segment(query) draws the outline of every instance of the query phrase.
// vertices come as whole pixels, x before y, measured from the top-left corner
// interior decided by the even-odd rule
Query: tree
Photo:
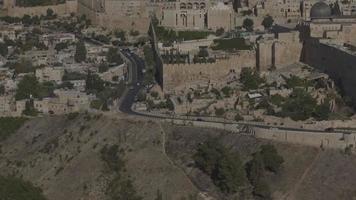
[[[222,93],[223,93],[225,97],[230,97],[232,91],[231,87],[227,86],[226,86],[222,88]]]
[[[32,24],[32,20],[30,15],[25,14],[22,19],[22,23],[27,26],[31,25]]]
[[[173,111],[174,109],[174,105],[171,99],[168,98],[166,101],[166,106],[168,110]]]
[[[122,30],[116,30],[114,33],[115,36],[121,40],[119,41],[126,41],[126,32]]]
[[[118,65],[122,64],[124,63],[123,59],[122,59],[120,54],[118,53],[118,49],[116,48],[109,48],[109,50],[106,57],[108,62],[110,63],[114,63]]]
[[[202,144],[198,147],[197,152],[193,157],[195,161],[197,167],[207,174],[211,177],[215,185],[219,187],[222,192],[227,193],[233,193],[237,191],[241,186],[245,185],[246,179],[246,175],[241,161],[238,154],[231,152],[220,143],[220,142],[213,138],[209,138],[206,142]]]
[[[23,77],[23,78],[18,84],[18,86],[15,97],[16,100],[26,99],[30,98],[31,94],[34,97],[39,97],[40,89],[40,85],[36,78],[36,77],[28,75],[27,75]]]
[[[216,30],[216,35],[219,36],[223,35],[225,31],[224,28],[220,28]]]
[[[246,179],[246,175],[241,161],[238,155],[239,154],[235,154],[228,152],[222,156],[216,164],[215,168],[212,175],[213,180],[215,184],[219,187],[222,192],[227,193],[233,193],[237,192],[240,187],[244,185],[245,185]]]
[[[275,173],[278,172],[282,165],[284,161],[283,157],[279,155],[276,149],[273,145],[262,145],[261,148],[261,154],[263,161],[265,169]]]
[[[0,55],[5,57],[6,55],[7,57],[8,52],[8,48],[6,44],[2,42],[0,42]]]
[[[86,60],[86,56],[87,52],[85,45],[83,41],[79,41],[76,45],[76,49],[74,57],[75,61],[79,63],[84,61]]]
[[[267,29],[271,28],[274,22],[274,20],[272,16],[269,15],[267,16],[263,19],[262,24],[265,28],[266,29]]]
[[[56,44],[55,49],[57,52],[62,50],[68,48],[68,46],[69,46],[67,42],[61,42]]]
[[[89,72],[86,79],[86,91],[91,92],[97,93],[103,91],[105,88],[105,83],[97,74],[93,74]]]
[[[289,100],[285,102],[282,106],[282,110],[281,115],[285,117],[292,117],[290,118],[297,121],[300,120],[305,120],[311,117],[317,105],[317,103],[315,99],[307,92],[303,89],[294,89],[292,93],[289,98]]]
[[[250,182],[253,187],[253,194],[256,196],[262,197],[264,199],[269,199],[270,197],[270,190],[264,179],[264,169],[265,167],[262,155],[258,152],[253,155],[253,159],[246,164],[246,166],[247,176]]]
[[[320,121],[322,120],[326,120],[328,119],[331,112],[330,108],[329,101],[326,101],[320,105],[317,105],[315,108],[315,112],[314,110],[313,116],[315,119]]]
[[[257,71],[250,68],[242,68],[240,75],[240,81],[243,85],[243,89],[246,90],[253,90],[258,89],[260,85],[264,82],[264,79],[260,77]]]
[[[248,18],[246,18],[245,20],[244,18],[243,25],[243,29],[244,27],[247,31],[252,32],[253,30],[254,23],[252,19]]]
[[[50,8],[48,8],[46,12],[48,18],[52,18],[54,15],[54,11]]]

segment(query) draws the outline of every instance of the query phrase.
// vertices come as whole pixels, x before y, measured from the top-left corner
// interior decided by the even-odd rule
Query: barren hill
[[[4,141],[0,142],[1,146],[0,161],[0,175],[14,175],[30,181],[43,189],[43,193],[49,200],[108,199],[107,186],[113,178],[113,174],[107,167],[101,157],[101,151],[105,146],[118,145],[126,164],[123,175],[132,180],[135,189],[143,199],[151,200],[155,199],[159,190],[165,200],[186,199],[199,195],[199,199],[204,196],[219,199],[230,199],[219,191],[208,177],[195,167],[192,157],[198,145],[203,142],[209,137],[219,137],[224,145],[239,153],[245,162],[249,160],[252,153],[256,151],[261,144],[270,143],[270,141],[257,140],[251,137],[238,135],[216,130],[177,126],[146,120],[134,120],[117,117],[111,117],[99,115],[82,114],[77,116],[63,116],[36,118],[28,121],[14,134]],[[274,199],[353,199],[356,195],[356,189],[352,186],[356,185],[356,157],[339,151],[323,151],[315,148],[277,143],[273,143],[284,158],[285,162],[281,173],[268,175],[268,181],[271,187]],[[243,199],[253,198],[248,193]]]

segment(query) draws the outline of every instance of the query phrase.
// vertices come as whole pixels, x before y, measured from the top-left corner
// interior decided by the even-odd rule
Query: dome
[[[330,18],[332,14],[332,12],[330,6],[325,3],[320,1],[320,2],[315,3],[312,7],[310,12],[310,16],[312,19],[323,18]]]

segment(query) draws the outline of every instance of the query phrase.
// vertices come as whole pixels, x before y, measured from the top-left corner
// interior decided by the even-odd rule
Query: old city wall
[[[243,67],[251,67],[251,68],[256,66],[255,51],[241,51],[237,54],[231,55],[230,58],[217,60],[215,63],[207,63],[185,64],[163,64],[163,90],[166,92],[171,92],[177,87],[182,87],[189,88],[191,84],[195,83],[198,80],[204,82],[211,82],[218,81],[226,77],[229,73],[233,71],[239,73]]]
[[[315,40],[310,40],[305,42],[303,53],[303,61],[308,64],[328,74],[347,96],[351,97],[352,101],[356,106],[356,93],[355,89],[356,83],[356,56],[350,53],[330,45],[324,44],[319,42]]]
[[[62,4],[47,6],[24,7],[12,7],[8,8],[7,12],[9,16],[16,17],[22,17],[25,15],[35,16],[46,15],[48,9],[52,9],[56,15],[64,15],[77,12],[77,1],[71,1],[66,1],[66,3]]]
[[[131,31],[129,30],[136,30],[140,32],[141,33],[147,33],[150,21],[149,17],[126,17],[122,15],[111,15],[103,13],[99,13],[97,20],[97,25],[113,30],[118,29]]]
[[[274,44],[273,49],[274,65],[275,65],[277,69],[279,66],[283,66],[292,64],[300,61],[300,57],[302,50],[302,43],[298,42],[291,42],[279,41],[275,43]]]

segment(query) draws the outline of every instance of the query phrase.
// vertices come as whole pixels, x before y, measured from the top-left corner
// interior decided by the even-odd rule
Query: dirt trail
[[[321,155],[321,154],[320,150],[318,153],[310,164],[304,171],[302,175],[297,181],[295,185],[284,195],[279,199],[282,200],[296,200],[295,197],[296,194],[302,184],[307,176],[309,175],[309,173],[311,170],[315,165],[319,159]]]

